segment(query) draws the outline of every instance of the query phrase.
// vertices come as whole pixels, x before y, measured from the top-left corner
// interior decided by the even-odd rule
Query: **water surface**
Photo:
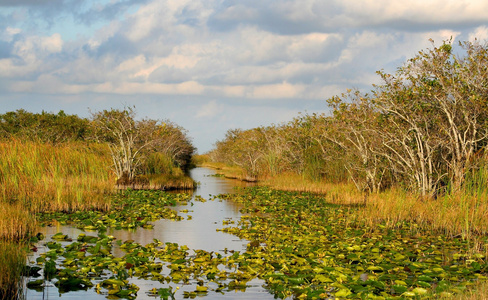
[[[225,250],[245,251],[248,241],[240,239],[233,235],[215,230],[224,227],[222,222],[228,220],[238,221],[241,215],[239,208],[235,203],[218,199],[204,202],[196,201],[195,197],[200,196],[208,200],[214,195],[233,192],[235,186],[246,184],[239,181],[212,176],[216,173],[211,169],[197,168],[191,171],[192,178],[200,183],[198,187],[193,193],[192,201],[188,205],[175,207],[177,211],[187,209],[188,213],[178,213],[185,218],[180,221],[164,220],[164,219],[153,222],[155,228],[151,229],[139,228],[131,231],[125,230],[109,230],[108,233],[121,240],[133,240],[143,245],[150,243],[155,239],[165,242],[177,243],[181,245],[186,245],[191,249],[200,249],[208,251],[221,252]],[[107,295],[97,294],[94,290],[70,292],[63,294],[59,294],[58,289],[49,281],[42,292],[27,290],[27,299],[82,299],[87,300],[106,299]],[[263,280],[255,279],[248,283],[249,287],[243,292],[228,292],[222,294],[211,291],[202,299],[275,299],[262,286]],[[132,279],[128,281],[139,286],[140,290],[136,299],[160,299],[157,297],[151,296],[146,293],[153,288],[158,288],[172,286],[181,288],[176,293],[176,299],[183,299],[183,291],[195,291],[195,283],[188,285],[177,283],[163,284],[155,281],[147,280]],[[49,241],[51,236],[61,231],[74,239],[83,231],[71,226],[44,227],[46,238],[43,242]],[[124,252],[114,246],[113,252],[115,256],[123,256]],[[48,249],[40,243],[38,253],[46,252]],[[187,219],[188,214],[192,219]],[[163,269],[163,274],[168,272]],[[194,253],[190,250],[190,255]],[[33,260],[35,256],[29,258]],[[212,282],[209,287],[213,287]]]

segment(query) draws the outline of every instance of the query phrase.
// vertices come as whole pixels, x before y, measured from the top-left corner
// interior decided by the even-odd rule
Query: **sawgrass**
[[[54,145],[28,141],[10,140],[0,141],[0,264],[2,268],[0,275],[0,299],[14,299],[22,294],[22,287],[21,270],[25,263],[26,252],[22,250],[22,243],[27,238],[35,233],[37,226],[35,214],[48,211],[107,210],[111,204],[105,194],[111,192],[115,181],[109,169],[110,163],[110,157],[106,148],[102,145],[70,142],[70,143]]]

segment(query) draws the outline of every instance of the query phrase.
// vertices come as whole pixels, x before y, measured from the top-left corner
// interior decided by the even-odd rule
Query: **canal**
[[[241,215],[239,206],[234,203],[212,197],[216,195],[233,192],[235,186],[247,185],[245,183],[216,176],[214,171],[206,168],[196,168],[191,171],[192,178],[199,183],[189,204],[184,206],[178,206],[174,208],[184,219],[180,221],[167,220],[163,219],[153,222],[155,228],[151,229],[138,228],[134,230],[110,230],[107,234],[112,235],[118,240],[132,240],[143,245],[150,243],[155,239],[165,242],[176,243],[180,245],[184,245],[193,250],[201,249],[210,252],[245,251],[248,241],[239,239],[235,236],[216,230],[224,227],[223,222],[233,221],[237,222]],[[43,289],[38,291],[27,289],[26,299],[82,299],[86,300],[105,299],[119,299],[105,294],[97,294],[94,288],[78,291],[72,291],[60,294],[56,286],[51,282],[45,282]],[[275,299],[262,286],[263,280],[255,279],[247,283],[246,291],[235,291],[220,293],[210,291],[204,298],[211,299]],[[136,299],[159,299],[159,296],[149,295],[149,291],[154,288],[168,287],[179,288],[175,295],[175,299],[184,299],[183,291],[195,291],[196,282],[191,280],[189,284],[173,283],[165,284],[155,281],[133,278],[128,280],[140,287]],[[56,226],[43,228],[46,239],[38,243],[38,252],[31,255],[28,259],[32,263],[39,254],[48,251],[45,245],[55,233],[62,232],[75,239],[82,231],[73,226]],[[114,256],[123,256],[122,250],[114,246],[113,252]],[[201,197],[207,201],[198,201]]]

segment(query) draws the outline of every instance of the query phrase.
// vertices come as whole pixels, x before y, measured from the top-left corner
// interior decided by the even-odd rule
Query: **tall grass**
[[[110,164],[110,158],[102,145],[89,145],[78,143],[71,143],[54,145],[12,140],[0,142],[0,201],[5,204],[20,206],[33,213],[44,211],[69,211],[81,209],[107,209],[109,204],[103,196],[103,192],[113,189],[113,179],[108,168]]]
[[[112,176],[109,167],[111,163],[107,149],[102,145],[90,145],[79,143],[70,143],[54,145],[14,140],[0,141],[0,273],[0,299],[16,299],[22,292],[21,271],[26,259],[21,244],[25,238],[33,234],[37,227],[35,213],[47,211],[60,211],[89,210],[93,209],[104,210],[108,209],[110,205],[108,198],[104,194],[112,190],[115,180]]]
[[[152,153],[147,156],[144,162],[141,169],[142,169],[143,174],[173,174],[174,169],[180,170],[179,168],[175,168],[174,161],[167,155],[163,153]]]
[[[436,199],[421,199],[416,195],[397,189],[391,189],[379,194],[373,194],[368,197],[367,205],[363,212],[363,218],[369,222],[385,221],[392,226],[401,221],[410,221],[416,223],[419,227],[430,230],[441,231],[447,234],[475,240],[480,236],[488,235],[488,169],[483,167],[476,170],[466,178],[466,182],[460,190],[452,191],[440,196]],[[488,248],[487,244],[482,249]]]
[[[0,241],[0,270],[4,270],[0,274],[0,299],[16,299],[21,297],[23,293],[23,283],[21,279],[23,267],[25,266],[26,252],[24,245],[17,243]]]

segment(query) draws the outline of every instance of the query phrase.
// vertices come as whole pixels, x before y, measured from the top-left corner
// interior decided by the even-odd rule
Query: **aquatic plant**
[[[96,230],[104,232],[107,228],[124,229],[128,229],[140,227],[147,228],[152,228],[151,221],[155,221],[161,219],[168,219],[179,220],[183,219],[177,212],[169,207],[179,204],[186,204],[192,197],[188,194],[172,194],[156,190],[152,191],[148,190],[125,190],[113,195],[109,197],[111,202],[111,207],[110,211],[78,211],[68,214],[61,212],[48,212],[39,214],[39,220],[44,225],[56,221],[62,224],[70,224],[84,230]]]
[[[364,207],[329,204],[323,196],[306,193],[276,191],[268,188],[241,189],[237,194],[220,195],[209,200],[220,198],[242,203],[244,214],[238,222],[224,219],[222,231],[249,240],[246,251],[222,251],[216,253],[158,240],[143,246],[133,241],[114,241],[113,237],[100,234],[93,236],[82,234],[67,247],[59,242],[71,238],[59,233],[47,244],[50,250],[36,262],[46,270],[46,263],[64,257],[62,264],[56,267],[53,274],[59,288],[65,289],[94,287],[97,292],[132,299],[141,291],[131,282],[132,278],[151,280],[159,284],[147,293],[171,299],[176,291],[167,284],[193,284],[195,291],[183,291],[183,296],[189,298],[233,291],[245,291],[250,280],[257,278],[264,280],[266,288],[278,298],[316,299],[334,297],[338,299],[356,298],[373,299],[433,298],[448,297],[470,290],[472,286],[487,279],[488,263],[484,254],[473,252],[469,240],[431,232],[411,222],[397,222],[395,229],[379,222],[370,226],[362,220],[359,213]],[[145,191],[129,191],[121,195],[118,204],[112,207],[118,213],[107,214],[111,222],[101,215],[71,218],[70,222],[82,223],[91,217],[101,222],[99,229],[110,226],[123,226],[121,220],[141,220],[163,216],[158,211],[159,201],[163,200],[168,205],[187,202],[188,196]],[[112,250],[115,245],[126,253],[120,257],[113,257]],[[132,226],[143,226],[149,223],[140,222]]]

